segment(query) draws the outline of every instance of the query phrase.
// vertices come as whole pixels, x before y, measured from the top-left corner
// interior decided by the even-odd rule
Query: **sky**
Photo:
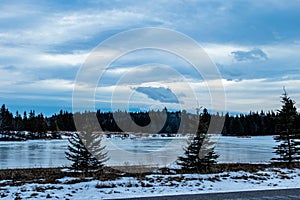
[[[224,87],[226,110],[213,109],[207,86],[207,81],[194,71],[190,64],[178,56],[166,52],[151,50],[140,50],[121,57],[108,67],[95,90],[96,107],[102,110],[111,110],[111,98],[116,86],[120,86],[116,98],[120,109],[159,109],[165,107],[176,109],[181,107],[178,99],[185,89],[183,82],[188,83],[194,92],[199,105],[214,111],[236,113],[248,113],[249,111],[272,110],[280,109],[280,98],[284,86],[293,100],[300,103],[300,28],[299,24],[300,14],[300,1],[285,2],[280,0],[245,1],[217,1],[213,0],[189,1],[102,1],[98,0],[50,1],[11,1],[2,0],[0,6],[0,102],[14,112],[34,109],[47,115],[57,112],[61,109],[72,111],[72,103],[73,91],[78,73],[95,47],[116,34],[133,29],[150,27],[170,29],[186,35],[197,42],[203,48],[218,70]],[[119,84],[123,76],[134,77],[135,82]],[[188,48],[175,40],[172,45],[184,48]],[[129,100],[121,98],[130,92]],[[185,79],[178,79],[178,74]]]

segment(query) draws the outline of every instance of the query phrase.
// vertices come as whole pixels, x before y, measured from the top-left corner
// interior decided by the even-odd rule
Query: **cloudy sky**
[[[90,0],[66,1],[8,1],[2,0],[0,6],[0,102],[6,104],[10,110],[22,112],[31,108],[49,115],[60,110],[72,110],[72,95],[77,73],[94,48],[100,43],[118,33],[136,28],[155,27],[171,29],[184,34],[198,42],[215,64],[220,73],[226,97],[226,111],[234,113],[262,110],[275,110],[280,108],[280,96],[284,85],[289,94],[296,102],[300,103],[300,28],[299,24],[300,14],[300,1],[291,1],[287,3],[280,0],[242,1],[110,1]],[[121,107],[128,104],[131,109],[142,109],[167,107],[178,108],[180,96],[185,89],[183,82],[188,83],[193,90],[200,105],[210,108],[211,102],[207,86],[207,80],[199,78],[190,65],[179,57],[166,52],[159,52],[152,50],[141,50],[118,59],[105,72],[96,89],[96,106],[104,110],[110,108],[111,97],[116,85],[120,86],[116,97]],[[125,76],[136,78],[129,84],[120,84],[120,79]],[[130,93],[130,101],[121,98],[126,93]],[[183,45],[174,41],[173,45]],[[178,79],[179,74],[183,79]]]

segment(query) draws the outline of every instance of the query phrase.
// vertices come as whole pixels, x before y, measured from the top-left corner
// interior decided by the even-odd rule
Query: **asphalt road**
[[[128,200],[282,200],[291,199],[295,200],[296,199],[300,200],[300,188],[298,189],[292,189],[272,190],[268,190],[250,191],[240,192],[218,193],[201,194],[189,195],[181,195],[167,196],[147,197],[139,198],[135,198],[125,199]]]

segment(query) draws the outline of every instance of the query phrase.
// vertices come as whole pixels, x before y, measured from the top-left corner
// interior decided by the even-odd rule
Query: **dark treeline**
[[[159,127],[161,133],[175,133],[179,132],[188,133],[194,130],[193,124],[195,125],[198,119],[200,123],[199,127],[201,127],[201,123],[209,123],[212,116],[226,117],[222,134],[227,135],[243,136],[247,135],[251,136],[258,135],[273,135],[277,133],[278,113],[272,112],[251,112],[248,114],[242,114],[234,116],[227,114],[224,116],[218,114],[214,115],[209,114],[205,108],[197,118],[197,115],[188,113],[185,111],[168,111],[165,109],[165,113],[167,113],[167,119],[163,126],[157,127],[163,119],[155,118],[159,121],[151,123],[150,117],[151,113],[147,112],[131,112],[129,113],[121,111],[113,112],[102,112],[99,110],[95,113],[87,112],[81,114],[77,113],[74,115],[95,114],[97,117],[102,130],[110,132],[120,132],[124,131],[117,125],[124,123],[131,130],[128,123],[128,113],[131,118],[138,126],[143,127],[148,126],[148,133],[155,132],[156,134]],[[41,114],[36,114],[34,110],[29,111],[29,113],[24,112],[22,115],[17,112],[14,116],[3,104],[0,111],[0,132],[15,131],[24,131],[40,133],[63,131],[76,131],[72,113],[61,110],[58,114],[54,114],[50,117],[46,117]],[[119,120],[117,124],[113,116],[121,116],[124,115],[124,119]],[[155,113],[155,116],[163,116],[162,111],[150,111]],[[300,116],[298,113],[297,118],[297,126],[300,130]],[[184,121],[182,127],[179,125]]]
[[[258,135],[273,135],[277,133],[276,129],[278,116],[277,113],[271,112],[264,113],[262,110],[260,113],[256,112],[250,112],[250,113],[246,115],[242,114],[235,116],[229,116],[227,113],[225,116],[225,122],[222,134],[225,135],[231,135],[242,136],[247,135],[251,136]]]
[[[75,126],[73,120],[73,114],[66,111],[60,111],[59,114],[55,114],[50,117],[44,117],[43,113],[36,114],[34,110],[30,110],[28,114],[26,111],[22,115],[17,111],[14,116],[3,104],[0,111],[0,131],[4,132],[5,131],[24,131],[44,133],[50,131],[76,131]]]

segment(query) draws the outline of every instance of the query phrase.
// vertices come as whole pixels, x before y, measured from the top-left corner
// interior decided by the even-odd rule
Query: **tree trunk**
[[[290,167],[292,162],[292,156],[291,147],[291,143],[289,134],[289,130],[287,128],[287,133],[288,147],[288,167]]]

